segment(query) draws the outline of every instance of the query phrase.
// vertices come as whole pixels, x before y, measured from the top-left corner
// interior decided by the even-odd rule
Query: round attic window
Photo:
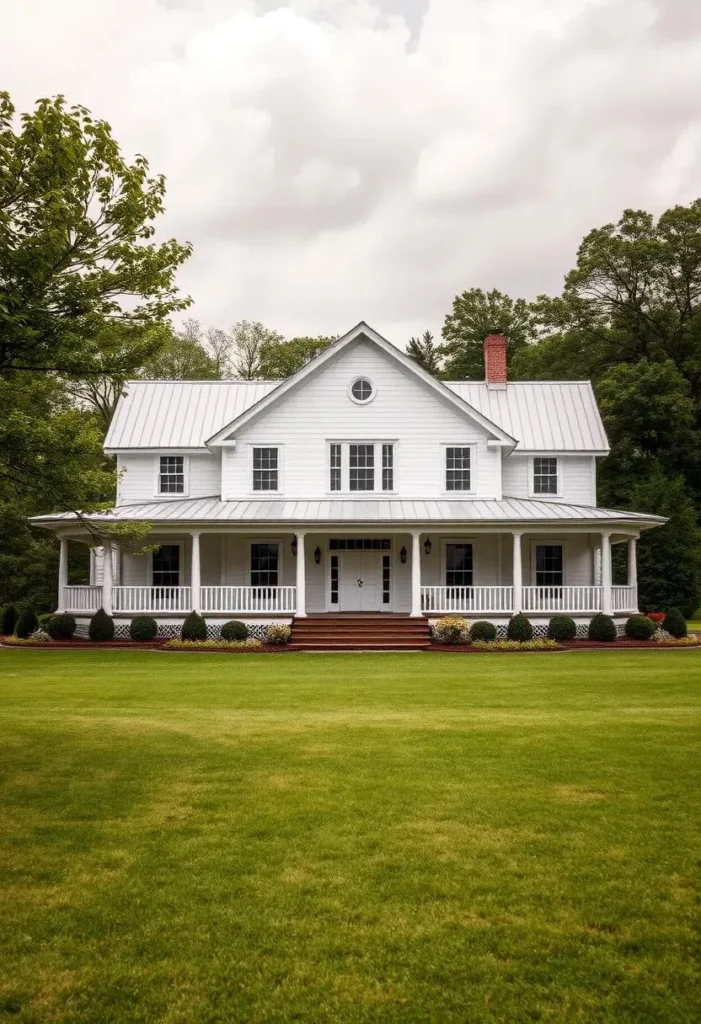
[[[350,390],[350,394],[353,400],[358,403],[367,403],[374,397],[375,391],[373,384],[369,379],[362,377],[353,381]]]

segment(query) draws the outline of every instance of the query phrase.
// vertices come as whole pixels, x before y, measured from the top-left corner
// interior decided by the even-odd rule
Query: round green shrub
[[[574,619],[566,615],[560,615],[550,618],[547,633],[548,638],[558,641],[570,641],[576,638],[577,627]]]
[[[114,639],[115,632],[113,619],[101,607],[92,617],[89,624],[88,636],[91,641],[100,642],[110,641]]]
[[[655,622],[646,616],[637,615],[628,618],[625,625],[625,635],[629,638],[639,640],[650,640],[655,632],[657,627]]]
[[[60,614],[52,616],[46,624],[45,629],[53,640],[64,640],[73,638],[76,628],[76,621],[74,616],[70,614]]]
[[[533,628],[529,619],[524,614],[517,614],[510,619],[507,628],[507,639],[521,642],[533,640]]]
[[[38,615],[38,621],[41,628],[45,628],[48,623],[57,613],[51,612],[46,612]]]
[[[603,613],[599,613],[592,618],[589,624],[588,631],[588,639],[599,642],[614,642],[617,637],[616,627],[612,617]]]
[[[181,630],[181,640],[207,640],[207,627],[204,618],[196,612],[192,611],[184,620]]]
[[[17,608],[13,604],[8,604],[3,610],[0,622],[0,635],[8,636],[14,633],[17,620],[19,616]]]
[[[669,633],[676,638],[680,638],[686,636],[688,631],[686,621],[680,610],[674,607],[669,609],[662,624],[662,629]]]
[[[478,641],[485,642],[491,642],[495,640],[497,636],[497,630],[495,625],[487,621],[477,621],[470,627],[470,642]]]
[[[25,639],[39,628],[39,624],[37,616],[32,608],[22,611],[17,619],[15,626],[15,635],[20,638]]]
[[[132,618],[129,629],[130,637],[133,641],[149,642],[156,638],[158,630],[158,625],[156,621],[153,617],[145,615],[140,615]]]
[[[248,628],[246,624],[237,620],[233,620],[224,623],[221,628],[221,638],[230,641],[242,641],[248,638],[249,632]]]

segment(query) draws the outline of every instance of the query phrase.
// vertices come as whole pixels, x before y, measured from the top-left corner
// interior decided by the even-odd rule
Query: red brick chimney
[[[488,388],[499,389],[505,389],[507,385],[507,346],[506,335],[499,333],[490,333],[487,337],[484,344],[485,378]]]

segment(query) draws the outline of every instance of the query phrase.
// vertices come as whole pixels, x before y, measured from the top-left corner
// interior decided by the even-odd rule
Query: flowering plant
[[[665,613],[661,612],[646,612],[647,617],[651,619],[656,622],[660,622],[664,621]]]

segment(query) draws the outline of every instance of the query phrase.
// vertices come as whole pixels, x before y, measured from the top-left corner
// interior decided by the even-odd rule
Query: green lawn
[[[700,995],[697,894],[701,850],[701,652],[693,651],[472,656],[414,654],[229,656],[97,651],[66,653],[0,650],[0,876],[0,1020],[86,1024],[177,1022],[480,1022],[484,1021],[683,1022],[699,1019]]]

